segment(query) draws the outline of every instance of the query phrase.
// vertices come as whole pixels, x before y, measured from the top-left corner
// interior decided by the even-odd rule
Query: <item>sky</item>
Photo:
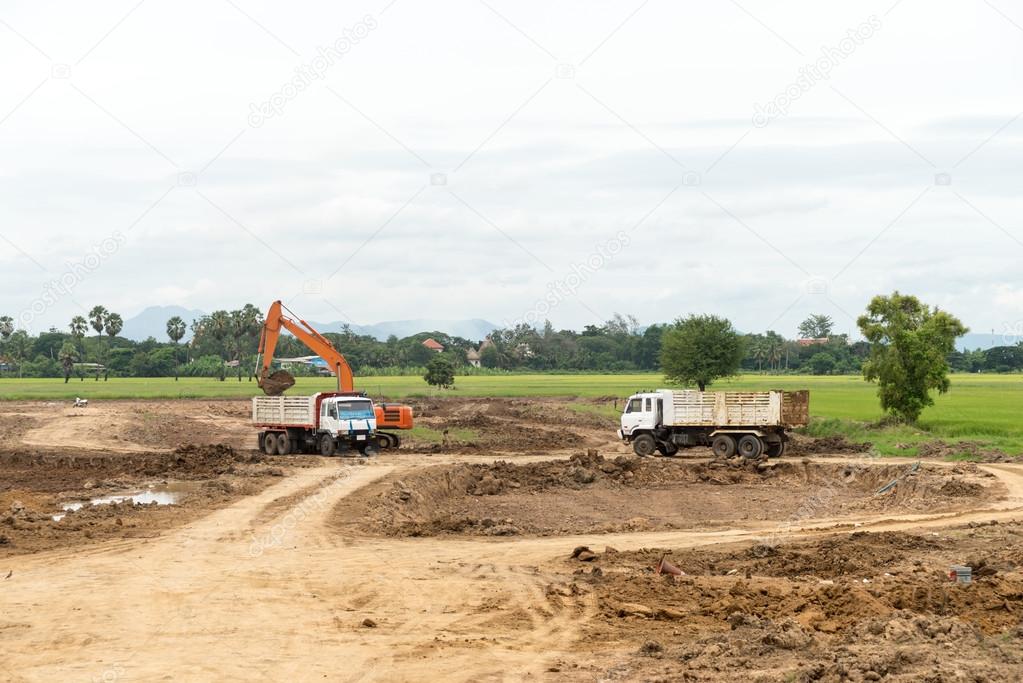
[[[212,310],[282,300],[304,318],[368,324],[384,320],[484,318],[501,325],[550,321],[558,328],[580,328],[626,312],[646,325],[697,312],[724,315],[743,331],[775,330],[790,337],[809,313],[828,313],[847,334],[872,296],[898,289],[958,315],[973,331],[1023,335],[1023,226],[1020,219],[1023,127],[1023,8],[1006,0],[818,2],[760,0],[587,2],[483,0],[278,3],[260,0],[121,0],[89,3],[4,2],[0,9],[0,312],[32,332],[59,327],[98,303],[129,318],[151,304]]]

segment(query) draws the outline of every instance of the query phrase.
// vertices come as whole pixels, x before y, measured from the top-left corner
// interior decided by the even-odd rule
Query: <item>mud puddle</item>
[[[86,501],[79,501],[66,503],[61,506],[61,511],[52,515],[53,522],[59,522],[70,512],[76,512],[85,508],[115,504],[126,504],[147,506],[154,504],[158,506],[172,505],[176,504],[187,494],[198,489],[198,482],[174,482],[169,484],[157,485],[151,485],[147,489],[125,494],[111,494],[92,498]]]

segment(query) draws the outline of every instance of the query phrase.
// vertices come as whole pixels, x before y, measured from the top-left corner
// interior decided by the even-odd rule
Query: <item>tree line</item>
[[[93,376],[95,365],[111,376],[197,376],[244,379],[254,371],[263,315],[253,304],[246,304],[237,310],[219,310],[189,322],[176,316],[166,320],[166,339],[137,341],[121,337],[123,317],[101,306],[92,307],[87,316],[73,316],[66,331],[52,329],[34,336],[15,328],[10,316],[0,316],[0,361],[6,365],[5,374],[29,377]],[[348,329],[324,335],[345,355],[357,375],[421,374],[431,359],[439,355],[460,372],[596,372],[603,373],[656,372],[662,370],[662,349],[667,331],[677,327],[679,322],[641,327],[633,316],[616,314],[602,325],[588,325],[582,330],[556,330],[548,321],[542,328],[523,325],[494,331],[484,343],[435,331],[426,331],[400,339],[394,336],[383,341]],[[847,335],[835,334],[832,318],[815,313],[800,324],[798,339],[788,339],[776,332],[736,334],[738,371],[821,375],[861,373],[872,352],[870,341],[850,342]],[[953,350],[945,357],[951,370],[962,372],[1023,372],[1023,343],[962,352]],[[276,355],[280,357],[306,356],[311,353],[291,335],[281,335]],[[446,347],[440,355],[421,344],[430,337]],[[469,368],[469,355],[479,350],[481,369]],[[317,369],[300,367],[292,369],[295,374],[314,373]]]

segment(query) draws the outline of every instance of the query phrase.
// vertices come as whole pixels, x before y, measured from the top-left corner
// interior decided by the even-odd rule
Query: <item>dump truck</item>
[[[353,451],[369,457],[377,452],[377,425],[373,401],[359,392],[320,392],[309,396],[257,396],[252,398],[252,423],[259,431],[259,446],[266,454],[317,453],[326,456]]]
[[[698,446],[710,446],[716,458],[728,458],[737,454],[750,459],[756,459],[762,456],[779,457],[785,453],[789,430],[807,425],[809,417],[809,391],[705,392],[693,390],[659,390],[638,393],[629,397],[625,404],[617,436],[632,445],[636,455],[649,456],[657,452],[666,456],[676,455],[680,449]]]

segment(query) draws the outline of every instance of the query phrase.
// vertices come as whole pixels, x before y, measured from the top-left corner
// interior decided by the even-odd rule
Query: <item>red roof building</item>
[[[445,347],[441,344],[432,338],[428,338],[422,342],[423,346],[433,351],[438,353],[443,352]]]

